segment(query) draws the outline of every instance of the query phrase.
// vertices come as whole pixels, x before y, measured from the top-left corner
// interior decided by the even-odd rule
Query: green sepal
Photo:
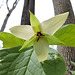
[[[64,45],[64,43],[54,36],[46,35],[45,34],[46,39],[47,39],[49,44],[52,45]]]
[[[38,19],[37,19],[35,15],[32,15],[34,14],[30,11],[29,10],[30,14],[30,20],[31,26],[32,26],[35,33],[42,31],[41,30],[40,23]]]
[[[20,49],[19,51],[20,51],[25,48],[27,48],[33,46],[34,39],[36,38],[35,34],[29,41],[25,41],[23,45]]]

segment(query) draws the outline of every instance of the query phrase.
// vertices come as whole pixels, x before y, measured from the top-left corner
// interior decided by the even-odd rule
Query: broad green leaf
[[[74,75],[75,75],[75,71],[70,70],[70,72]],[[71,60],[71,65],[72,63],[75,67],[75,62],[72,62]]]
[[[0,32],[0,40],[3,41],[3,48],[10,48],[11,47],[22,46],[24,42],[24,40],[20,39],[13,35],[9,33],[5,32]]]
[[[69,71],[74,75],[75,75],[75,71]]]
[[[10,29],[11,32],[16,36],[22,39],[27,40],[28,40],[35,35],[35,34],[31,26],[27,25],[21,25],[19,26],[15,26],[11,28]]]
[[[42,31],[41,30],[40,23],[38,19],[37,19],[35,15],[33,15],[33,14],[30,10],[30,20],[31,26],[32,26],[35,33]]]
[[[65,44],[63,45],[66,46],[75,47],[75,25],[73,24],[69,24],[67,25],[63,26],[53,35]],[[60,43],[60,45],[61,45],[61,44]]]
[[[24,49],[22,53],[20,53],[19,49],[21,48],[19,47],[14,47],[16,48],[12,48],[0,50],[0,60],[1,58],[0,67],[0,75],[65,75],[66,70],[66,66],[64,61],[62,57],[61,58],[60,54],[57,54],[59,53],[54,50],[55,49],[50,48],[49,50],[49,54],[47,60],[46,60],[43,62],[39,63],[39,62],[35,54],[33,47],[25,49]]]
[[[75,62],[72,62],[71,60],[71,65],[72,63],[75,67]]]
[[[66,20],[68,16],[69,12],[63,14],[61,14],[54,17],[41,23],[42,33],[49,34],[47,35],[52,35],[63,25]]]
[[[46,60],[48,56],[49,46],[49,44],[46,38],[42,37],[41,38],[40,37],[38,41],[36,40],[34,41],[34,45],[33,46],[37,57],[39,61],[40,62]]]

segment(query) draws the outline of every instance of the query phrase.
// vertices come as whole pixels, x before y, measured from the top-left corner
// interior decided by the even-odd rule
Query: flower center
[[[44,36],[41,32],[37,32],[37,38],[38,36],[37,41],[39,41],[39,39],[43,36]]]
[[[42,36],[41,32],[37,32],[37,36]]]

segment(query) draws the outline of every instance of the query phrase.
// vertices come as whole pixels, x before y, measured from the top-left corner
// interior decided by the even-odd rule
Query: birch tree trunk
[[[35,0],[24,0],[24,4],[22,16],[21,21],[21,25],[30,25],[30,17],[29,10],[34,14],[35,9],[34,11],[35,7]]]
[[[66,12],[69,12],[69,16],[66,22],[64,23],[67,24],[71,24],[69,23],[74,24],[75,24],[75,19],[72,7],[70,0],[53,0],[54,7],[55,15]],[[71,61],[74,61],[75,63],[75,48],[71,47],[63,46],[58,46],[58,50],[61,55],[62,55],[66,62],[67,67],[67,71],[66,75],[70,75],[72,74],[68,71],[71,70],[75,70],[75,68],[71,63]]]

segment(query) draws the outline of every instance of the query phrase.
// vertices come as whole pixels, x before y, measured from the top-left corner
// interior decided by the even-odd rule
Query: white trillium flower
[[[48,36],[46,35],[51,36],[64,24],[64,23],[66,20],[68,16],[69,12],[62,14],[56,16],[52,18],[41,23],[39,21],[30,11],[30,18],[31,26],[29,25],[23,25],[17,26],[10,28],[10,31],[16,36],[22,39],[26,40],[24,44],[21,49],[32,46],[33,45],[36,55],[39,61],[40,62],[41,62],[47,59],[48,55],[49,45],[47,38],[46,39],[45,35]]]

